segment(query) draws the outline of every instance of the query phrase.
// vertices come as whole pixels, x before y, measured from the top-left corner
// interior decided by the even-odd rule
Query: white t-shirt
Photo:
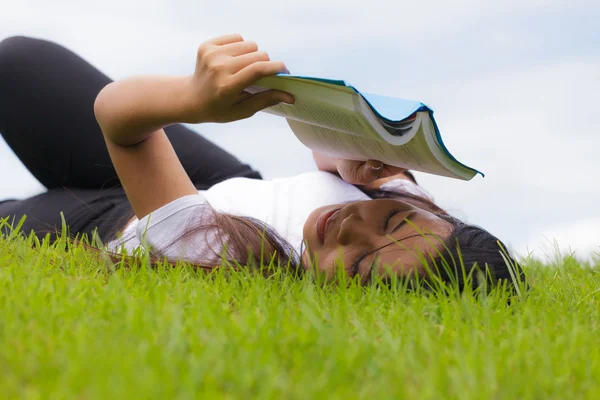
[[[215,238],[204,232],[196,237],[189,237],[179,240],[189,229],[191,224],[211,224],[207,207],[208,205],[218,212],[255,218],[269,225],[299,252],[303,237],[303,226],[308,216],[314,209],[333,204],[370,199],[367,195],[353,185],[347,183],[335,175],[326,172],[314,171],[287,178],[279,178],[271,180],[260,180],[244,178],[232,178],[219,183],[204,191],[199,191],[197,195],[184,196],[158,209],[139,220],[135,219],[124,229],[122,237],[109,243],[109,249],[115,251],[122,245],[129,253],[143,244],[153,248],[165,256],[183,260],[195,260],[189,252],[216,244]],[[414,194],[430,198],[428,194],[412,182],[404,179],[396,179],[383,184],[381,189],[407,191]]]

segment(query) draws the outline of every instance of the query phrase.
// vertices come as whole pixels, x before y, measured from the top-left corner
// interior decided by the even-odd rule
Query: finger
[[[381,161],[375,160],[367,160],[365,163],[367,166],[375,170],[382,170],[384,166],[384,165]]]
[[[244,68],[254,63],[264,61],[270,61],[269,57],[267,53],[263,51],[253,52],[248,54],[244,54],[237,57],[234,57],[231,61],[231,67],[234,74],[238,72]]]
[[[247,118],[264,109],[278,104],[282,102],[290,104],[294,104],[294,100],[293,96],[285,92],[277,90],[270,90],[258,93],[251,96],[237,104],[235,112],[237,119]]]
[[[284,63],[279,61],[260,61],[251,64],[245,67],[237,73],[233,75],[233,86],[238,92],[250,86],[260,79],[268,76],[272,76],[280,72],[284,72],[287,70]]]
[[[407,171],[407,169],[393,166],[385,164],[381,173],[381,178],[388,177],[389,177],[402,174]]]
[[[372,182],[380,178],[383,170],[383,163],[377,161],[369,160],[362,164],[358,170],[357,174],[358,178],[357,177],[358,184],[367,184]]]
[[[245,100],[253,95],[252,93],[246,91],[242,91],[239,95],[235,103],[239,103]]]
[[[255,42],[251,41],[242,41],[240,42],[235,42],[226,44],[221,46],[220,49],[222,51],[226,54],[233,56],[237,56],[258,51],[258,46]]]
[[[338,172],[344,181],[353,184],[362,184],[362,185],[370,183],[379,178],[383,168],[383,164],[377,166],[372,162],[368,162],[347,160],[343,160],[342,164],[338,166]]]
[[[241,35],[236,33],[237,34],[229,34],[217,37],[210,39],[205,43],[221,46],[219,45],[223,45],[236,42],[240,42],[244,40],[242,36]]]

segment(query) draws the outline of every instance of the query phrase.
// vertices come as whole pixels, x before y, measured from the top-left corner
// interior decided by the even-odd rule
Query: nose
[[[343,246],[355,244],[370,244],[371,233],[367,223],[356,213],[352,213],[343,220],[340,225],[340,228],[337,239],[338,243]]]

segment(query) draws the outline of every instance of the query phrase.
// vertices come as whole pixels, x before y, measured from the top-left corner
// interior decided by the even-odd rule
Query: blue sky
[[[600,4],[596,1],[520,1],[488,2],[465,0],[454,2],[368,2],[308,0],[302,2],[262,1],[222,1],[218,2],[149,0],[141,2],[108,0],[89,4],[68,0],[53,1],[32,0],[4,5],[0,19],[0,38],[20,34],[53,40],[70,48],[115,79],[134,74],[186,74],[192,72],[196,47],[209,37],[236,31],[257,42],[274,59],[283,59],[292,73],[345,79],[363,91],[423,101],[433,108],[446,144],[458,159],[485,172],[487,177],[464,182],[418,173],[421,184],[433,194],[439,204],[458,216],[489,229],[521,254],[531,253],[542,258],[553,252],[551,242],[555,240],[561,248],[574,250],[581,258],[600,250],[600,158],[600,124],[595,106],[600,87]],[[282,119],[262,114],[247,120],[225,125],[210,124],[193,127],[262,171],[266,177],[283,176],[314,169],[309,151],[298,142]],[[0,147],[0,166],[2,173],[0,198],[26,196],[43,190],[2,143]]]

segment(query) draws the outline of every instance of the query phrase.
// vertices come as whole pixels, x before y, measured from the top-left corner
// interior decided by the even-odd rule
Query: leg
[[[99,190],[95,189],[70,189],[56,188],[39,195],[23,200],[11,200],[0,202],[0,219],[9,217],[8,223],[14,227],[25,214],[27,217],[22,227],[21,232],[28,234],[33,231],[41,240],[48,232],[53,240],[60,234],[62,226],[61,211],[72,236],[85,234],[90,238],[95,229],[102,242],[107,242],[115,238],[115,233],[124,227],[127,221],[133,216],[133,212],[122,188],[115,188]],[[0,226],[0,236],[9,234],[11,230],[9,226]]]
[[[60,45],[48,41],[22,37],[12,37],[0,42],[0,130],[5,140],[33,175],[47,188],[67,187],[96,189],[120,185],[109,157],[102,134],[93,114],[93,104],[97,95],[111,80],[80,57]],[[198,188],[205,189],[222,180],[236,176],[260,178],[259,174],[222,149],[182,125],[171,125],[165,130],[187,173]]]

